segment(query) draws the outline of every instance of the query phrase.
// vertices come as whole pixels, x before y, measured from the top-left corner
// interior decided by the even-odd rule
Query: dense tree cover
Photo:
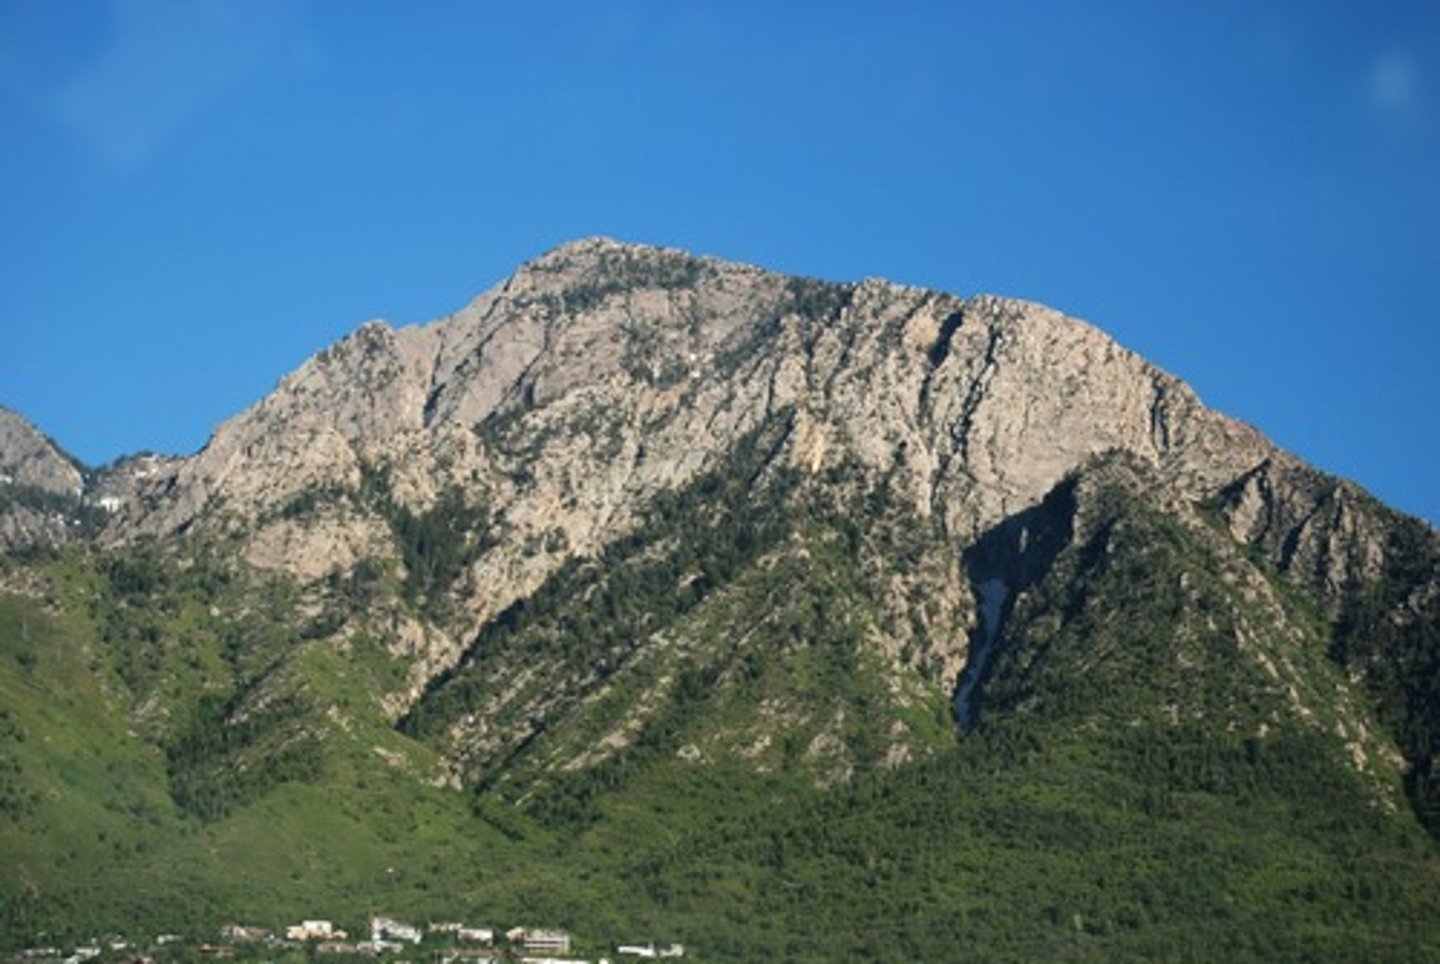
[[[314,709],[292,694],[269,700],[258,706],[246,705],[246,697],[254,695],[242,692],[226,698],[213,694],[203,694],[188,725],[164,748],[173,799],[183,812],[204,820],[216,821],[282,783],[293,781],[315,781],[323,775],[324,757],[319,740],[303,726]]]
[[[1163,958],[1422,959],[1435,951],[1433,855],[1375,811],[1355,785],[1334,786],[1333,761],[1302,744],[1252,765],[1243,753],[1213,751],[1207,734],[1151,732],[1142,747],[1085,744],[1061,730],[988,724],[955,752],[893,772],[874,772],[810,805],[755,812],[742,808],[669,851],[633,865],[626,877],[672,914],[689,918],[690,932],[721,959],[751,959],[772,942],[784,959],[950,959],[957,951],[987,959],[1085,958]]]

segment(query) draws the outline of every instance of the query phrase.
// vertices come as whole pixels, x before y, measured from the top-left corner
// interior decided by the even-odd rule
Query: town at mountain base
[[[400,330],[373,321],[309,361],[189,457],[142,455],[86,470],[16,414],[0,410],[0,842],[0,919],[7,945],[50,948],[108,933],[180,934],[194,948],[237,919],[277,932],[298,912],[358,929],[379,910],[412,920],[530,920],[588,937],[574,953],[598,956],[646,935],[684,941],[688,956],[720,960],[986,957],[1424,959],[1440,954],[1440,771],[1440,554],[1434,529],[1303,463],[1090,326],[1023,301],[950,295],[877,281],[831,284],[656,248],[591,238],[547,253],[448,319]]]

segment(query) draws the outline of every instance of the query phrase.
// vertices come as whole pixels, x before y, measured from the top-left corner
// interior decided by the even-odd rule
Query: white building
[[[370,922],[371,940],[377,947],[387,940],[418,944],[422,941],[423,935],[419,927],[382,917],[373,917]]]
[[[620,945],[617,949],[617,954],[646,958],[674,958],[683,957],[685,952],[684,946],[680,944],[658,945],[652,943],[644,945]]]
[[[571,939],[568,933],[530,928],[515,928],[507,932],[506,936],[511,942],[520,944],[525,952],[537,954],[569,954]]]
[[[490,944],[494,939],[495,931],[491,928],[460,926],[454,931],[458,940],[466,942]]]
[[[221,939],[236,942],[259,942],[269,940],[273,935],[269,930],[262,927],[237,924],[231,924],[223,925],[220,931]]]
[[[304,920],[300,924],[287,927],[286,932],[286,938],[293,941],[330,940],[343,940],[348,936],[345,931],[335,929],[329,920]]]

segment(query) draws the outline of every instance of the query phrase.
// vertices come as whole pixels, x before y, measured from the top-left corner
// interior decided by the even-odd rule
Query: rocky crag
[[[80,525],[77,512],[85,484],[85,475],[79,464],[16,412],[0,407],[0,550],[38,544],[55,544],[69,540]]]

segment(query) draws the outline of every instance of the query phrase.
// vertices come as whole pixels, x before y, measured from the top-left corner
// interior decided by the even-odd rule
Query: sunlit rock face
[[[654,495],[681,487],[726,457],[738,440],[781,412],[793,413],[793,428],[771,457],[812,476],[846,465],[886,482],[915,512],[962,545],[1034,503],[1087,458],[1117,449],[1144,459],[1179,496],[1199,501],[1229,490],[1237,535],[1261,532],[1256,487],[1232,489],[1265,465],[1274,480],[1295,463],[1252,429],[1204,407],[1189,388],[1089,325],[1038,305],[985,295],[967,298],[874,280],[835,285],[664,249],[595,238],[568,244],[541,256],[452,316],[404,329],[370,321],[284,378],[269,396],[222,425],[200,453],[108,477],[109,544],[177,532],[224,533],[250,563],[312,580],[390,551],[391,527],[373,511],[373,489],[382,482],[388,503],[420,514],[449,492],[485,510],[497,547],[476,557],[458,580],[458,615],[433,640],[415,680],[453,663],[459,639],[532,590],[569,558],[590,555],[630,530]],[[1270,515],[1304,515],[1307,497],[1281,482],[1264,489]],[[962,644],[936,670],[951,677],[963,663]],[[54,485],[80,484],[58,467],[46,478]]]

